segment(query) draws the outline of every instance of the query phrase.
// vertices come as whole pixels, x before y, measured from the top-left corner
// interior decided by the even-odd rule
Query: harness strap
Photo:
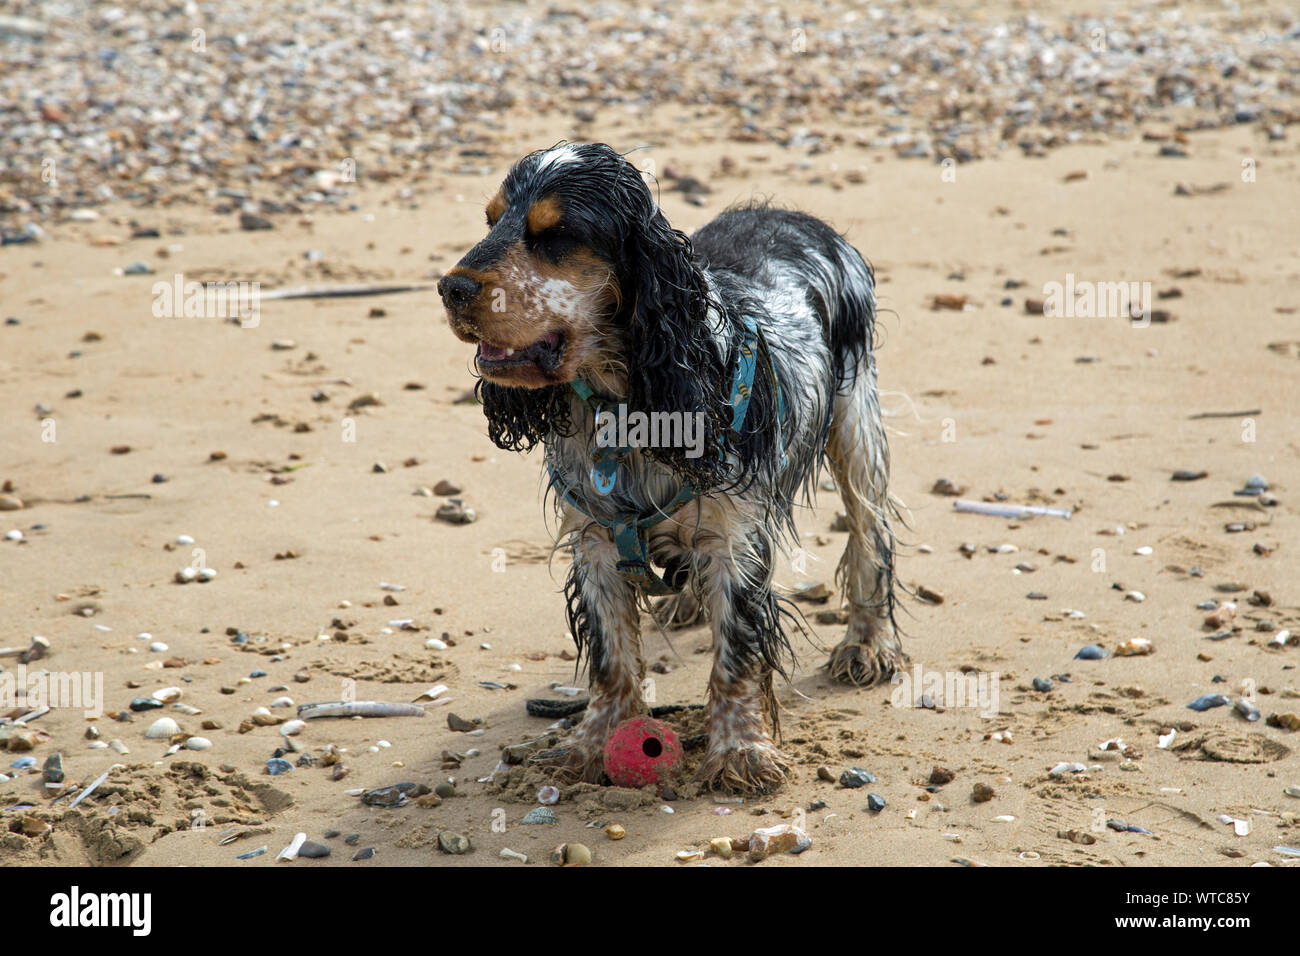
[[[651,566],[648,551],[648,531],[704,492],[691,483],[685,484],[667,504],[647,514],[621,513],[613,519],[603,518],[586,510],[548,459],[547,465],[552,485],[572,507],[611,530],[619,555],[617,569],[624,579],[651,595],[673,594],[680,590],[681,584],[674,586],[664,581]],[[740,353],[733,381],[732,398],[733,414],[731,430],[740,434],[750,405],[757,366],[760,360],[771,379],[777,398],[777,445],[781,450],[781,465],[787,462],[782,435],[784,404],[779,383],[764,336],[754,319],[745,316],[746,333],[740,342]],[[595,490],[602,495],[609,495],[615,487],[618,468],[634,450],[628,446],[606,447],[597,448],[590,474]],[[572,391],[598,416],[603,409],[593,389],[580,377],[571,382]]]

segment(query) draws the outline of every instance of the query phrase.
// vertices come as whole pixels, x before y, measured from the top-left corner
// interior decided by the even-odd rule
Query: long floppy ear
[[[689,449],[680,447],[644,448],[643,453],[672,469],[682,478],[704,487],[719,484],[725,469],[718,443],[726,440],[730,422],[730,379],[717,335],[722,314],[710,315],[708,291],[703,274],[692,258],[690,241],[684,233],[671,228],[654,202],[637,169],[624,162],[624,201],[634,220],[627,234],[622,274],[624,313],[629,359],[628,405],[631,411],[680,413],[684,425],[688,416],[703,415],[703,443],[688,458]]]
[[[572,429],[566,389],[560,385],[540,389],[520,388],[501,386],[480,379],[476,385],[476,392],[488,421],[488,437],[500,448],[511,451],[529,451],[551,433],[566,434]]]

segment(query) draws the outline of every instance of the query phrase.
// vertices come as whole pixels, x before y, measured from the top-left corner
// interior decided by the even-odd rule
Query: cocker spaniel
[[[564,543],[574,556],[565,587],[569,627],[588,666],[591,696],[584,718],[562,745],[534,757],[561,779],[601,780],[603,743],[615,725],[644,711],[640,611],[652,596],[678,593],[710,619],[713,642],[706,749],[699,774],[713,788],[768,792],[789,777],[789,765],[772,739],[778,724],[772,681],[792,657],[786,625],[796,618],[773,589],[774,557],[798,539],[792,507],[811,500],[822,464],[828,465],[844,501],[849,539],[836,573],[848,606],[848,630],[826,665],[833,677],[863,686],[888,678],[906,661],[895,627],[893,505],[887,491],[889,456],[878,402],[872,345],[875,311],[874,274],[861,255],[827,224],[806,214],[758,205],[729,209],[689,238],[669,225],[637,168],[605,144],[562,144],[521,158],[486,207],[488,232],[437,284],[455,335],[477,347],[478,390],[492,440],[502,449],[526,451],[542,443]]]

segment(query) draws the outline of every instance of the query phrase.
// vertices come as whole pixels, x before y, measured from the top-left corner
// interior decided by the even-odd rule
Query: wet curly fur
[[[789,764],[772,741],[777,722],[771,675],[789,672],[788,610],[773,589],[774,556],[798,544],[793,505],[810,502],[821,467],[834,474],[846,511],[850,538],[836,573],[849,611],[849,629],[826,665],[834,678],[862,686],[886,680],[906,661],[895,628],[893,504],[887,492],[889,457],[877,397],[873,342],[875,300],[872,268],[846,240],[816,217],[759,204],[729,209],[689,238],[668,224],[640,172],[608,146],[561,144],[520,159],[488,206],[489,233],[439,284],[453,332],[477,346],[478,391],[493,443],[516,452],[543,446],[549,468],[570,494],[553,493],[562,542],[575,555],[565,586],[568,623],[592,683],[589,710],[564,747],[536,758],[561,778],[599,780],[603,740],[619,721],[645,711],[639,617],[646,598],[621,574],[608,526],[623,516],[653,514],[689,483],[703,493],[648,532],[652,563],[673,569],[685,588],[662,613],[682,624],[707,619],[713,632],[709,733],[702,775],[711,787],[768,792],[790,776]],[[703,426],[703,455],[681,446],[638,447],[621,463],[614,492],[599,495],[587,479],[593,465],[595,414],[571,386],[581,376],[604,406],[622,402],[629,411],[696,416]],[[747,316],[759,325],[769,354],[772,374],[756,374],[743,429],[732,431],[731,394]]]

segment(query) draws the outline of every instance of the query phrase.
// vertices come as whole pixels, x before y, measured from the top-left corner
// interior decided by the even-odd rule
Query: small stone
[[[582,844],[576,843],[572,844],[562,844],[554,849],[549,857],[553,864],[564,866],[582,866],[589,865],[592,860],[591,850]]]
[[[65,776],[63,766],[62,755],[59,751],[47,757],[43,767],[43,778],[48,783],[60,783],[64,782]]]
[[[867,804],[869,811],[878,813],[883,810],[886,805],[885,799],[880,795],[873,793],[869,793],[867,797]]]
[[[1050,679],[1039,677],[1035,677],[1032,681],[1032,685],[1035,690],[1042,692],[1049,692],[1054,689],[1054,684]]]
[[[871,783],[875,783],[877,779],[875,775],[864,769],[857,767],[853,767],[842,773],[838,782],[847,789],[856,789]]]
[[[621,824],[609,824],[604,831],[610,840],[622,840],[626,835],[626,830]]]
[[[979,782],[974,785],[972,793],[972,798],[975,803],[984,803],[990,801],[995,795],[995,790],[989,785],[983,782]]]
[[[329,857],[332,853],[331,848],[325,845],[311,841],[305,841],[298,850],[299,857],[316,858],[322,858]]]
[[[294,768],[288,761],[281,758],[270,758],[266,764],[266,770],[269,775],[279,775],[290,771]]]
[[[804,831],[789,824],[782,824],[771,827],[757,829],[750,835],[748,849],[749,858],[753,862],[758,862],[770,856],[780,853],[799,853],[811,846],[811,840]]]
[[[367,847],[357,851],[353,856],[351,860],[356,861],[367,860],[373,858],[376,852],[374,847]]]
[[[453,831],[446,830],[439,833],[437,839],[439,849],[443,852],[455,855],[460,855],[470,852],[471,844],[469,838]]]

